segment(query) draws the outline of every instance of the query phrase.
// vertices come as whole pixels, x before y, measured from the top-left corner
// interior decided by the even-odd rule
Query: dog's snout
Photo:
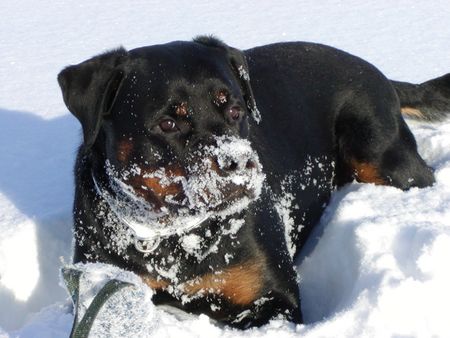
[[[205,144],[205,141],[192,152],[192,159],[193,163],[197,163],[200,158],[204,158],[199,162],[204,163],[221,176],[235,175],[252,175],[253,171],[261,172],[261,165],[258,156],[251,146],[248,140],[226,135],[222,136],[214,136],[214,145],[209,142]]]

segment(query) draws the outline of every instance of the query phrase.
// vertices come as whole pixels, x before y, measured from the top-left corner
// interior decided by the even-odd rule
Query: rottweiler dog
[[[285,318],[296,323],[302,323],[297,277],[292,263],[311,231],[319,221],[332,192],[338,187],[353,181],[393,186],[402,189],[431,186],[434,181],[433,171],[418,154],[415,139],[402,117],[402,113],[418,119],[439,120],[450,110],[450,74],[419,85],[390,81],[371,64],[335,48],[306,42],[277,43],[242,51],[230,47],[216,38],[203,36],[188,42],[176,42],[127,50],[121,48],[104,53],[79,64],[67,67],[58,76],[65,104],[82,125],[84,140],[79,149],[75,167],[75,197],[74,206],[75,262],[105,262],[136,272],[153,290],[155,304],[168,304],[193,313],[204,313],[221,323],[240,328],[263,325],[273,318]]]

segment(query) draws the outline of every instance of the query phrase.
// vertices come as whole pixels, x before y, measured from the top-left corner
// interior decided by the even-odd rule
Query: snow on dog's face
[[[106,86],[113,91],[102,98],[107,107],[99,123],[100,127],[92,148],[104,154],[107,175],[118,195],[126,195],[141,206],[145,203],[158,218],[205,214],[222,216],[240,211],[259,195],[264,177],[258,156],[247,139],[249,128],[248,121],[249,115],[257,113],[250,86],[245,59],[240,52],[213,40],[209,40],[206,46],[204,41],[188,43],[180,42],[159,46],[146,47],[129,52],[122,51],[117,73]],[[85,133],[85,145],[91,143],[92,137],[83,125]],[[82,124],[87,122],[78,116]]]
[[[144,202],[148,204],[147,208],[139,208],[142,211],[147,209],[151,212],[147,216],[164,219],[173,216],[184,216],[202,214],[213,214],[217,216],[225,216],[241,211],[253,200],[257,199],[261,191],[264,175],[256,152],[252,149],[248,140],[226,136],[216,137],[213,144],[206,145],[202,144],[179,160],[175,159],[165,166],[151,166],[129,162],[118,169],[108,160],[106,166],[111,185],[118,196],[125,195],[133,201],[129,206],[133,209],[132,213],[137,214],[138,210],[135,206]],[[134,216],[146,218],[144,214]],[[119,207],[126,208],[127,206],[123,204]]]

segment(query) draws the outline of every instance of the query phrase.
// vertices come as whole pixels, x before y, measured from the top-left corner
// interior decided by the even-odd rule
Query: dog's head
[[[257,154],[246,139],[249,131],[249,116],[256,108],[249,80],[247,64],[242,53],[215,39],[202,37],[190,42],[178,42],[136,49],[128,52],[122,48],[97,56],[78,65],[68,67],[59,74],[58,78],[66,105],[79,120],[83,128],[84,142],[83,149],[88,150],[104,160],[105,169],[113,180],[118,181],[123,189],[131,191],[138,197],[145,200],[155,211],[173,215],[211,212],[224,213],[238,211],[259,195],[263,178]]]

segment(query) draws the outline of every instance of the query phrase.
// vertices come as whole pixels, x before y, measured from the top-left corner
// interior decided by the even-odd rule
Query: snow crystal
[[[201,237],[195,234],[189,234],[184,236],[182,236],[180,241],[183,248],[187,253],[193,255],[200,246],[201,242]]]
[[[251,113],[253,118],[258,125],[261,122],[262,118],[261,112],[259,110],[256,106],[255,107],[251,107]]]
[[[298,208],[298,205],[293,204],[294,200],[294,196],[290,193],[284,193],[277,201],[275,204],[275,209],[281,219],[282,223],[284,226],[285,237],[288,251],[292,259],[293,255],[294,256],[296,249],[295,243],[292,240],[292,233],[296,225],[294,219],[290,215],[292,208]],[[297,229],[301,232],[301,225],[297,225]]]
[[[244,67],[243,65],[239,65],[238,70],[240,77],[246,81],[249,81],[250,79],[249,75],[247,71]]]
[[[302,221],[304,221],[305,214],[295,217],[293,216],[294,212],[300,208],[296,201],[296,197],[294,195],[294,191],[299,187],[304,190],[311,186],[315,186],[315,189],[320,189],[326,191],[334,189],[332,185],[333,175],[330,180],[325,175],[320,179],[313,178],[313,171],[318,168],[321,172],[332,171],[335,165],[334,161],[330,161],[327,156],[316,157],[314,158],[308,155],[306,158],[305,163],[302,169],[296,170],[284,177],[280,182],[280,193],[276,194],[272,193],[272,199],[274,202],[275,209],[284,227],[285,238],[289,254],[292,258],[296,251],[296,240],[303,227]]]

